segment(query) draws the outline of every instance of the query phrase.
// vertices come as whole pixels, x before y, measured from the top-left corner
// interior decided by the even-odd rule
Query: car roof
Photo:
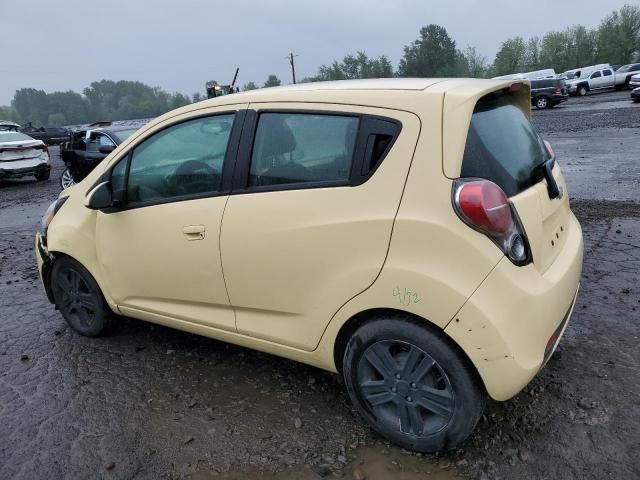
[[[264,88],[226,95],[191,104],[157,118],[153,124],[169,117],[206,108],[225,105],[271,102],[319,102],[354,103],[369,106],[410,109],[411,104],[415,102],[415,96],[429,94],[437,95],[452,94],[473,96],[482,92],[510,86],[515,83],[529,83],[528,80],[481,79],[461,78],[390,78],[388,79],[368,79],[305,83],[278,87]],[[403,101],[399,102],[401,96]]]

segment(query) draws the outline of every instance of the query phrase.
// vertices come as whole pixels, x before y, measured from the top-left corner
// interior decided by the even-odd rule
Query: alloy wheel
[[[75,184],[75,182],[69,170],[70,169],[65,169],[63,173],[62,174],[60,182],[61,182],[61,186],[63,189],[67,189]]]
[[[451,420],[455,409],[455,396],[450,380],[440,365],[426,352],[414,345],[402,341],[386,340],[373,343],[364,350],[357,367],[357,392],[367,406],[371,414],[388,427],[405,434],[418,437],[424,437],[435,434],[445,428]]]
[[[91,328],[98,313],[101,305],[96,292],[92,290],[79,272],[73,268],[66,268],[60,272],[54,287],[55,290],[54,295],[58,306],[66,318],[80,327],[85,328]]]

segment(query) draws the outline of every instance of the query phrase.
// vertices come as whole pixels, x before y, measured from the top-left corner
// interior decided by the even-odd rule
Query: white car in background
[[[43,181],[49,179],[51,166],[47,145],[40,140],[37,140],[25,134],[16,131],[0,130],[0,179],[11,178],[18,178],[33,175],[39,181]]]
[[[630,79],[628,84],[630,88],[635,88],[640,87],[640,74],[633,75]]]

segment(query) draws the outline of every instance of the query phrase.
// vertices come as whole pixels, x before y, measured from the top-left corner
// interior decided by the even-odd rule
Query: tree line
[[[342,60],[320,66],[316,75],[302,79],[301,82],[371,78],[408,77],[467,77],[484,78],[506,74],[550,68],[562,73],[569,69],[597,63],[623,64],[640,60],[640,6],[625,5],[604,18],[595,29],[576,24],[561,31],[551,31],[540,37],[523,38],[519,36],[506,39],[501,45],[493,61],[489,62],[473,45],[460,49],[443,26],[431,24],[422,28],[417,39],[404,47],[403,55],[396,71],[387,56],[369,57],[364,51],[346,55]],[[140,82],[104,80],[92,83],[80,94],[72,91],[47,93],[42,90],[24,88],[16,91],[10,106],[0,106],[0,118],[22,123],[30,121],[37,125],[67,125],[91,122],[98,120],[123,120],[153,117],[178,107],[205,99],[204,95],[198,92],[189,97],[180,93],[168,93],[157,87],[151,87]],[[263,87],[280,86],[281,80],[271,73],[263,83]],[[247,82],[242,89],[249,90],[260,88],[255,82]]]

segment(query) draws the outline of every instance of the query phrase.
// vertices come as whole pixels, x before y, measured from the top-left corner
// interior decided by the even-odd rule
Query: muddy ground
[[[534,114],[534,122],[554,144],[568,181],[575,211],[583,223],[586,245],[582,287],[573,317],[562,343],[562,357],[553,360],[525,390],[507,403],[490,402],[473,436],[458,449],[439,456],[415,455],[401,450],[376,437],[352,411],[340,377],[283,359],[131,319],[120,319],[108,337],[91,339],[75,335],[47,301],[38,280],[32,243],[41,213],[60,190],[57,183],[62,167],[54,149],[54,172],[50,181],[41,183],[29,180],[0,182],[0,479],[66,478],[149,479],[161,478],[228,479],[456,479],[640,479],[640,326],[640,208],[638,204],[640,105],[630,105],[627,91],[572,99],[568,105]]]

